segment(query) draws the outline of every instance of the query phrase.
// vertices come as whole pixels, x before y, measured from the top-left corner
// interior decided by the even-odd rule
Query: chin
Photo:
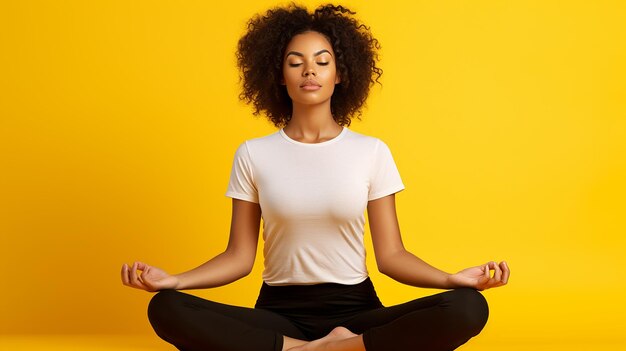
[[[321,104],[326,102],[329,101],[332,96],[332,94],[327,96],[323,96],[310,94],[302,96],[303,95],[298,94],[295,98],[291,96],[292,102],[302,104],[310,105],[317,104]]]

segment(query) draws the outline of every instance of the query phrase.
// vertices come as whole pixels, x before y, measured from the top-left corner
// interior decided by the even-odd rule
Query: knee
[[[459,288],[451,291],[449,296],[455,321],[459,324],[473,336],[479,334],[486,324],[489,316],[489,310],[487,301],[483,295],[478,291],[472,288]]]
[[[171,319],[173,312],[175,312],[180,300],[181,293],[175,290],[171,290],[162,290],[156,293],[151,299],[149,303],[147,312],[149,321],[155,329],[162,325],[166,322]]]

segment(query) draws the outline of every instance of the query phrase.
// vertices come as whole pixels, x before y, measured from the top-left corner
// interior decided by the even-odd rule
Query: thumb
[[[150,281],[149,275],[152,270],[152,267],[148,266],[146,266],[143,270],[141,274],[141,277],[144,282],[146,282]]]
[[[143,277],[149,272],[150,268],[149,266],[143,266],[141,270],[142,270],[141,276]]]
[[[144,271],[149,268],[151,267],[147,264],[143,262],[138,261],[136,262],[137,264],[137,268],[140,270]]]
[[[148,289],[148,291],[155,291],[157,287],[156,285],[156,281],[153,280],[149,275],[151,268],[149,267],[143,271],[141,275],[142,277],[143,283]]]

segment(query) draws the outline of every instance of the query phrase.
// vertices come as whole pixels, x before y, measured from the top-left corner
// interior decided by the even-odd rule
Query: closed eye
[[[323,66],[325,66],[329,64],[329,62],[319,62],[316,64]],[[289,64],[290,67],[297,67],[301,65],[303,63],[300,63],[296,64]]]

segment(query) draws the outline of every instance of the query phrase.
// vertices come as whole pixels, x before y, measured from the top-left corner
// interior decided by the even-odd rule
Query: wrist
[[[175,283],[173,289],[176,290],[184,290],[184,287],[182,279],[179,273],[175,275],[172,276],[175,278]]]
[[[453,289],[461,287],[459,283],[454,279],[454,274],[449,274],[448,272],[446,276],[445,283],[446,289]]]

